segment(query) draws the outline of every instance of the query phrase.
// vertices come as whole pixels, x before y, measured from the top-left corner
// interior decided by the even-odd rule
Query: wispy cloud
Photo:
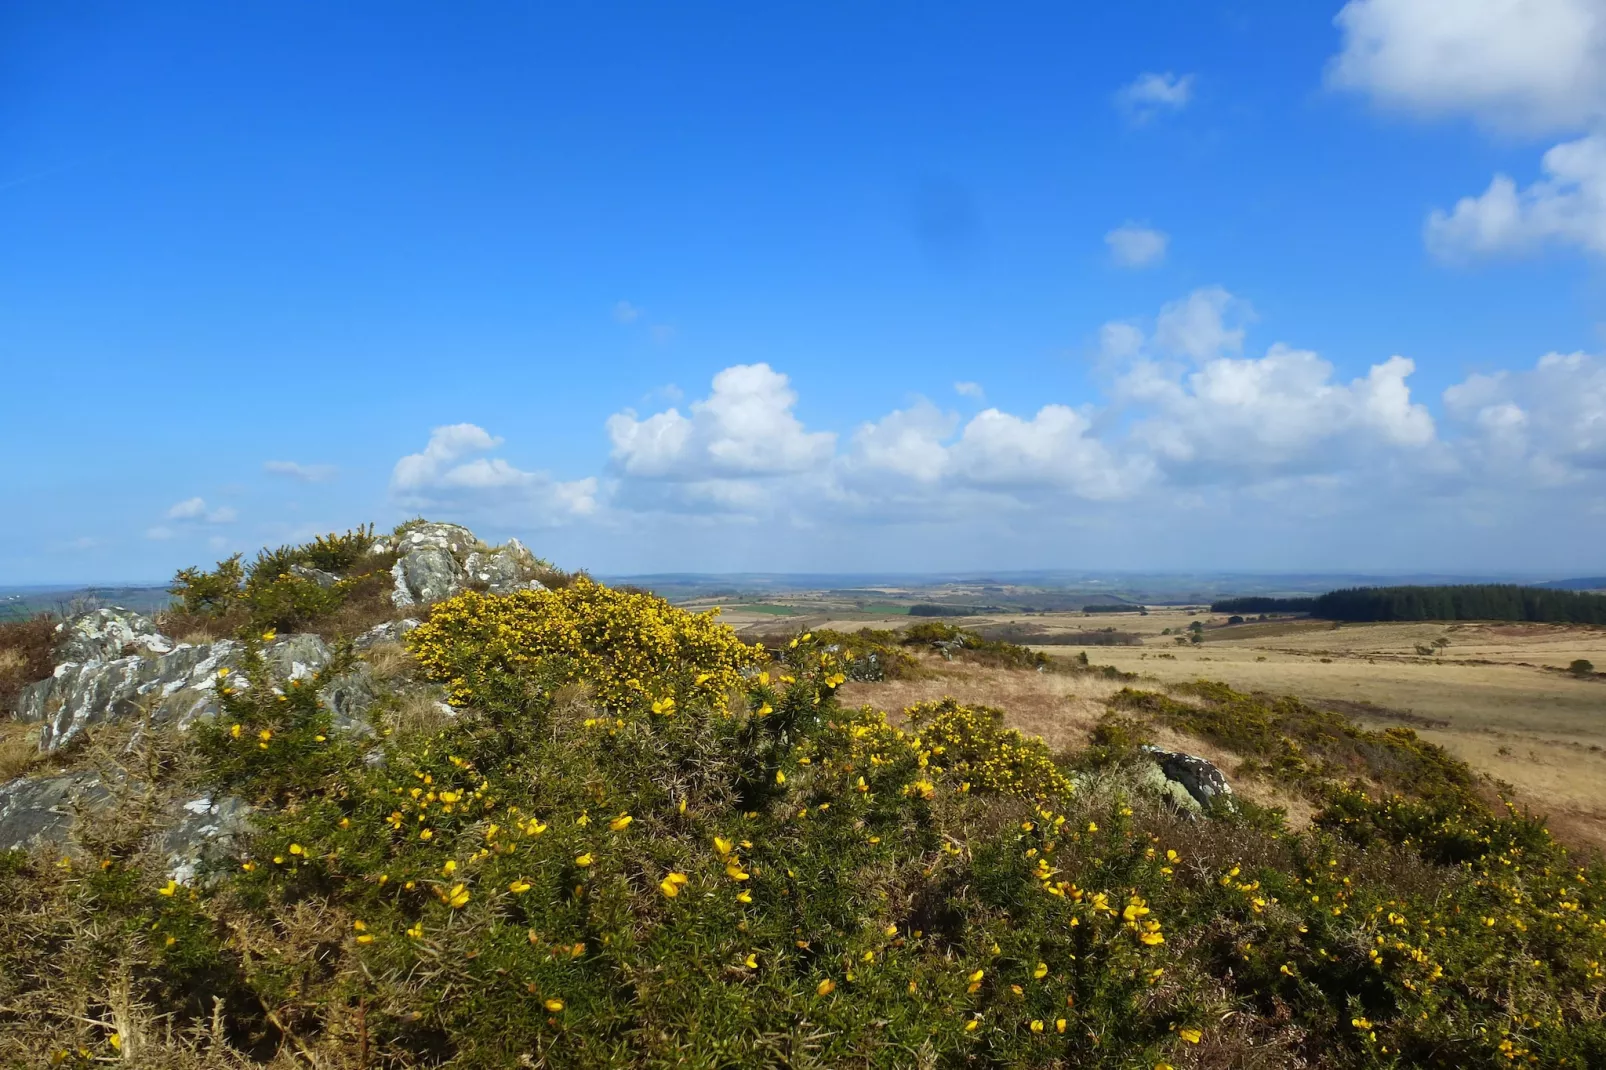
[[[336,466],[329,464],[302,464],[297,462],[284,460],[271,460],[264,462],[263,468],[266,473],[285,476],[302,482],[311,483],[327,482],[334,479],[338,473]]]
[[[631,324],[641,317],[643,311],[626,300],[620,300],[613,306],[612,315],[617,322],[624,324]]]
[[[1156,265],[1164,260],[1169,245],[1169,236],[1163,231],[1133,223],[1127,223],[1108,232],[1104,238],[1114,263],[1118,266],[1128,268],[1141,268]]]
[[[1176,112],[1185,108],[1192,98],[1194,76],[1190,74],[1178,75],[1168,71],[1163,73],[1145,72],[1115,93],[1116,108],[1136,124],[1146,123],[1162,112]]]

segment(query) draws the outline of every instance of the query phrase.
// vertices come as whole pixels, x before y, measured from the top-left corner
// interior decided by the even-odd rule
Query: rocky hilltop
[[[14,701],[16,721],[36,726],[37,749],[45,757],[68,751],[95,725],[117,725],[124,754],[136,752],[143,733],[169,726],[182,732],[199,720],[216,718],[222,691],[245,691],[252,685],[239,668],[245,645],[236,637],[187,642],[165,634],[148,616],[116,607],[91,610],[56,624],[50,676],[23,688]],[[420,621],[410,614],[470,589],[501,595],[545,588],[537,576],[552,570],[516,540],[490,548],[461,525],[423,522],[370,541],[361,564],[369,567],[390,557],[387,617],[353,636],[324,635],[317,632],[263,633],[259,652],[276,688],[316,682],[318,702],[330,712],[336,733],[372,736],[376,730],[367,715],[386,687],[426,696],[449,715],[443,689],[414,680],[380,682],[363,654],[376,648],[387,654]],[[74,824],[128,803],[118,755],[87,768],[22,776],[0,785],[0,851],[70,843]],[[154,823],[172,877],[187,882],[204,854],[222,846],[244,828],[249,807],[238,798],[201,796],[168,801],[167,816]],[[336,589],[349,577],[298,562],[289,566],[289,575],[324,590]],[[339,641],[346,640],[356,657],[342,661],[339,672],[328,674]]]

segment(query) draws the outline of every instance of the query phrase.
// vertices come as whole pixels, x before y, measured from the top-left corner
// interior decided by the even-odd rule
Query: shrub
[[[175,630],[200,626],[213,631],[257,633],[265,629],[293,630],[320,627],[356,601],[363,610],[338,621],[346,629],[359,630],[391,616],[389,602],[371,598],[377,588],[389,588],[388,570],[394,561],[394,554],[372,552],[373,528],[364,524],[345,533],[323,535],[306,544],[261,551],[249,567],[242,565],[242,554],[229,557],[210,572],[192,567],[178,571],[170,591],[178,600],[178,612],[167,625]],[[342,576],[328,588],[294,571],[299,565]]]
[[[925,748],[963,782],[982,790],[1006,793],[1040,801],[1071,794],[1071,783],[1054,764],[1047,746],[1039,739],[1025,737],[1015,730],[1002,727],[1003,712],[992,707],[963,705],[950,698],[916,705],[903,711],[911,726],[919,732],[914,744]]]
[[[1575,675],[1582,677],[1592,675],[1594,671],[1594,667],[1591,661],[1587,659],[1576,659],[1569,664],[1568,671]]]
[[[713,701],[741,682],[743,670],[757,665],[763,658],[762,647],[743,645],[729,629],[717,624],[717,609],[695,616],[653,595],[621,592],[581,577],[561,590],[523,591],[501,598],[470,591],[437,604],[426,622],[408,635],[406,642],[430,677],[447,683],[457,704],[484,702],[540,675],[562,682],[585,680],[594,687],[597,702],[611,710],[643,709],[655,702]]]

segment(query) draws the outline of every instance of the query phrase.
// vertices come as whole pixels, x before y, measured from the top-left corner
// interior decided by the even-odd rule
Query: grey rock
[[[80,772],[58,776],[17,778],[0,786],[0,850],[27,849],[46,843],[64,844],[68,842],[75,816],[80,811],[101,810],[110,803],[111,794],[96,773]]]
[[[456,594],[463,590],[467,575],[451,552],[445,548],[426,545],[406,552],[391,569],[395,583],[391,601],[399,607],[430,603]]]
[[[359,662],[355,667],[329,680],[318,692],[319,703],[332,713],[332,729],[338,733],[364,736],[373,735],[374,730],[366,715],[377,697],[377,690],[370,667]]]
[[[180,645],[168,653],[152,656],[133,656],[98,663],[65,663],[57,667],[52,677],[23,689],[17,702],[19,721],[40,723],[40,749],[46,752],[58,750],[93,725],[148,716],[152,724],[175,724],[181,729],[218,713],[220,685],[244,692],[251,684],[236,668],[244,649],[237,641],[223,640],[212,644]],[[262,654],[271,673],[280,684],[312,679],[329,665],[332,655],[322,638],[308,632],[282,636],[267,645]],[[360,719],[373,700],[372,685],[347,679],[348,674],[326,684],[318,696],[335,716],[337,729],[361,732]]]
[[[56,631],[60,637],[56,651],[57,662],[90,663],[109,661],[122,657],[126,648],[133,647],[138,652],[163,655],[175,647],[174,641],[158,632],[153,622],[139,613],[118,607],[110,607],[79,614],[57,625]]]
[[[398,553],[405,554],[417,549],[429,548],[446,550],[456,556],[460,556],[479,546],[477,538],[466,528],[456,524],[430,522],[418,525],[407,530],[396,541],[395,549]]]
[[[504,595],[520,590],[543,590],[545,586],[533,578],[538,565],[536,557],[516,539],[511,539],[504,546],[488,553],[472,552],[465,558],[464,567],[469,579],[485,585],[490,594]]]
[[[160,848],[164,855],[169,877],[181,884],[191,884],[204,864],[227,857],[250,829],[249,818],[252,808],[243,800],[233,796],[214,797],[203,795],[182,804],[161,835]]]
[[[238,688],[247,686],[242,674],[218,675],[219,668],[230,668],[242,649],[235,641],[225,640],[208,645],[180,645],[165,654],[126,657],[104,662],[59,664],[51,677],[22,689],[17,702],[17,718],[23,722],[41,722],[40,747],[46,753],[60,748],[90,726],[112,720],[134,718],[148,712],[154,722],[176,721],[182,726],[216,712],[219,682]]]
[[[296,576],[316,583],[319,587],[327,589],[332,587],[339,582],[340,577],[332,573],[305,565],[295,564],[290,567],[290,572]]]
[[[285,682],[308,679],[320,672],[329,663],[331,655],[327,646],[319,636],[309,633],[292,633],[278,638],[266,646],[263,653],[264,660],[278,679]]]
[[[420,621],[413,618],[405,618],[398,621],[387,622],[376,626],[359,636],[353,642],[354,649],[360,652],[382,643],[400,642],[406,634],[420,625]]]
[[[1168,751],[1154,746],[1144,746],[1144,751],[1158,766],[1168,780],[1182,787],[1201,808],[1208,809],[1216,798],[1222,798],[1231,806],[1232,788],[1223,773],[1212,763],[1202,758],[1184,753]]]
[[[1140,789],[1161,799],[1183,814],[1196,817],[1203,813],[1203,807],[1187,790],[1183,785],[1170,779],[1159,764],[1152,762],[1141,762],[1136,764],[1134,774]]]

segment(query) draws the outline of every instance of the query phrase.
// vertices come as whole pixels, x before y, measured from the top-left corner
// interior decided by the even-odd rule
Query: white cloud
[[[390,491],[399,502],[413,508],[471,512],[481,509],[515,508],[521,517],[543,523],[596,512],[597,479],[590,477],[570,482],[555,482],[547,473],[523,471],[502,458],[478,456],[502,445],[502,439],[471,423],[435,427],[423,452],[402,457],[393,468]]]
[[[1112,258],[1117,266],[1129,268],[1142,268],[1160,263],[1165,257],[1170,237],[1162,231],[1132,223],[1127,223],[1108,232],[1104,237]]]
[[[178,535],[174,530],[166,526],[158,526],[149,527],[146,531],[146,538],[155,541],[166,541],[174,538]]]
[[[948,468],[948,454],[943,442],[953,434],[958,421],[953,414],[942,412],[928,402],[922,401],[909,409],[894,411],[878,421],[861,425],[853,437],[855,466],[866,470],[890,473],[922,483],[930,483],[941,477]]]
[[[204,522],[216,524],[231,523],[237,519],[237,511],[231,507],[225,506],[210,510],[202,497],[194,497],[174,504],[166,513],[167,519],[181,521]],[[164,528],[151,530],[168,530]]]
[[[1366,92],[1381,104],[1425,115],[1468,114],[1489,125],[1507,131],[1537,132],[1578,129],[1606,117],[1606,7],[1597,0],[1351,0],[1334,18],[1343,38],[1341,51],[1329,65],[1328,76],[1331,85]]]
[[[1029,420],[990,408],[969,421],[950,453],[954,471],[971,485],[992,489],[1063,489],[1083,499],[1099,500],[1126,497],[1146,483],[1151,465],[1142,457],[1119,458],[1093,434],[1089,417],[1065,405],[1053,404],[1043,407]]]
[[[1241,349],[1245,333],[1243,323],[1253,316],[1247,302],[1237,299],[1221,286],[1197,289],[1186,297],[1163,306],[1156,323],[1155,343],[1162,352],[1202,362],[1228,352],[1236,352]]]
[[[613,318],[618,322],[626,324],[632,323],[642,315],[642,310],[624,300],[620,300],[615,305],[612,311]]]
[[[934,548],[954,545],[946,535],[967,531],[984,546],[1049,532],[1138,531],[1142,524],[1182,516],[1231,525],[1253,516],[1260,549],[1273,549],[1268,530],[1305,530],[1330,541],[1345,529],[1391,539],[1431,527],[1434,541],[1462,525],[1499,525],[1515,506],[1564,525],[1590,501],[1606,501],[1606,360],[1582,354],[1549,355],[1527,370],[1474,376],[1445,392],[1442,420],[1412,391],[1413,361],[1395,354],[1349,376],[1311,350],[1276,342],[1253,357],[1244,355],[1249,305],[1223,288],[1209,286],[1163,306],[1151,322],[1113,320],[1100,331],[1099,373],[1107,385],[1104,397],[1074,405],[1052,399],[1020,414],[995,405],[967,417],[923,400],[865,421],[844,436],[804,425],[791,381],[767,364],[735,365],[716,374],[703,398],[644,416],[626,410],[610,417],[611,475],[562,485],[491,454],[501,440],[473,424],[438,428],[423,451],[398,461],[392,483],[398,500],[433,511],[493,513],[504,522],[590,518],[585,532],[701,531],[699,547],[743,530],[809,545],[851,544],[866,524],[925,525]]]
[[[972,381],[960,381],[954,383],[953,388],[957,394],[980,401],[985,400],[985,391],[979,383]]]
[[[1436,428],[1425,406],[1412,403],[1406,380],[1415,367],[1409,359],[1396,356],[1371,368],[1367,376],[1347,384],[1333,380],[1333,367],[1314,353],[1278,343],[1259,359],[1216,358],[1185,374],[1169,374],[1159,366],[1144,361],[1127,374],[1119,389],[1148,409],[1133,429],[1134,440],[1146,446],[1158,463],[1188,482],[1237,482],[1279,474],[1343,470],[1383,452],[1421,448],[1433,442]]]
[[[674,407],[642,420],[629,410],[609,417],[606,426],[613,445],[613,463],[628,476],[689,481],[709,477],[750,477],[797,473],[816,466],[833,455],[836,436],[829,432],[807,432],[791,410],[797,399],[786,376],[763,363],[728,367],[715,376],[710,397],[691,404],[689,417]]]
[[[1569,354],[1551,353],[1539,359],[1531,370],[1476,374],[1444,391],[1446,412],[1470,430],[1468,446],[1477,471],[1529,476],[1549,485],[1574,482],[1590,473],[1606,472],[1606,359],[1576,352]]]
[[[1162,111],[1179,111],[1187,105],[1191,99],[1194,76],[1190,74],[1178,76],[1169,71],[1163,73],[1145,72],[1115,93],[1116,106],[1133,121],[1140,124],[1146,122]]]
[[[1545,153],[1541,165],[1546,177],[1519,191],[1510,176],[1496,175],[1483,195],[1461,199],[1449,213],[1436,209],[1426,222],[1425,238],[1430,250],[1445,260],[1465,260],[1476,256],[1528,252],[1548,243],[1574,245],[1599,255],[1606,255],[1606,135],[1594,134],[1555,146]]]
[[[302,464],[294,461],[278,460],[264,461],[263,469],[267,473],[286,476],[299,481],[309,483],[325,482],[333,479],[337,473],[336,466],[327,464]]]

